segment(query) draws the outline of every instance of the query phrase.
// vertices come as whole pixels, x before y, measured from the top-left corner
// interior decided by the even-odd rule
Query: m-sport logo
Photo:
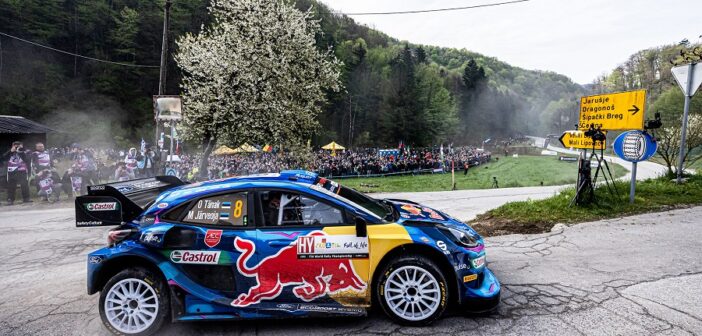
[[[171,252],[170,257],[171,261],[175,263],[190,264],[218,264],[220,256],[221,251],[199,251],[179,250],[175,250]]]
[[[101,202],[97,203],[87,203],[85,206],[88,211],[111,211],[116,210],[118,209],[117,202]]]

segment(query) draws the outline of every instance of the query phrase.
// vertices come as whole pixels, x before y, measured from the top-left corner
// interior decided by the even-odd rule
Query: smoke
[[[125,120],[126,112],[113,100],[107,97],[82,90],[69,89],[64,92],[70,92],[71,96],[69,103],[51,110],[42,119],[43,123],[58,132],[48,134],[48,141],[51,146],[59,146],[77,143],[87,147],[114,147],[115,143],[130,136],[123,126]]]

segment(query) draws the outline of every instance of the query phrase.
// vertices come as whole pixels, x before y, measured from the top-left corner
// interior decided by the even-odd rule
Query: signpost
[[[580,116],[578,125],[578,129],[583,131],[589,129],[592,123],[595,129],[608,130],[642,130],[644,127],[644,113],[646,90],[633,91],[582,97],[580,107]]]
[[[672,73],[682,90],[685,96],[684,111],[682,123],[681,138],[679,156],[679,161],[676,173],[677,175],[677,183],[681,183],[682,179],[684,156],[686,135],[690,102],[691,98],[702,83],[702,67],[698,66],[694,63],[671,68]]]
[[[584,131],[566,131],[560,136],[559,140],[564,147],[567,148],[590,149],[601,150],[606,148],[606,141],[598,141],[594,145],[592,137],[586,136]],[[606,132],[604,132],[606,136]]]
[[[655,154],[657,149],[658,143],[647,133],[636,130],[622,133],[615,140],[613,144],[613,149],[616,155],[623,159],[632,163],[630,193],[630,203],[634,204],[635,187],[637,166],[637,162],[647,160]]]

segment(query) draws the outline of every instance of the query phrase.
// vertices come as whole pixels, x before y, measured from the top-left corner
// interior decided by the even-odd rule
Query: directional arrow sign
[[[591,137],[586,137],[583,131],[565,131],[559,139],[562,145],[566,148],[593,149],[593,145],[593,141]],[[598,141],[594,149],[606,149],[606,141]]]
[[[591,124],[596,128],[600,127],[603,130],[643,130],[644,124],[645,90],[632,91],[601,95],[581,97],[580,116],[578,127],[579,130],[588,130]]]

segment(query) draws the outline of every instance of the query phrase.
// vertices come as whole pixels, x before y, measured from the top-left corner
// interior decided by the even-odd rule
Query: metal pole
[[[688,119],[689,109],[691,97],[692,89],[692,82],[694,67],[694,63],[688,64],[687,84],[687,88],[685,91],[685,98],[683,119],[682,121],[681,138],[679,156],[679,161],[677,169],[677,184],[682,182],[683,167],[685,151],[685,142]]]
[[[170,0],[166,0],[164,8],[164,17],[162,37],[162,47],[160,63],[159,85],[158,90],[158,95],[163,95],[165,91],[166,75],[167,62],[168,42],[168,36],[169,14],[171,4]],[[159,123],[156,115],[154,116],[155,126],[155,133],[154,144],[159,151],[159,155],[161,155],[161,151],[158,147],[158,143],[160,131],[159,128]],[[157,171],[160,171],[161,167],[157,167]]]
[[[632,204],[634,203],[635,193],[636,178],[637,168],[637,162],[633,162],[632,165],[631,177],[630,192],[629,199],[629,203]]]
[[[171,121],[170,126],[171,126],[171,130],[170,147],[169,152],[170,162],[174,161],[173,160],[173,149],[175,133],[175,122],[173,121]]]

